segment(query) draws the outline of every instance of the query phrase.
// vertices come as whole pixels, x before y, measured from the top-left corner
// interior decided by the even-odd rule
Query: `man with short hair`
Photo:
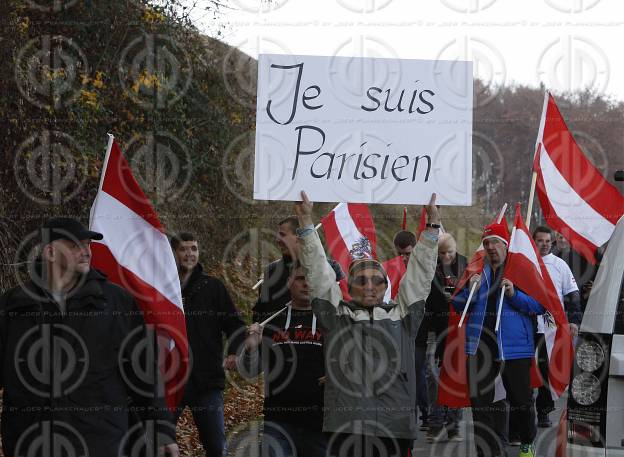
[[[567,239],[560,233],[555,233],[556,243],[556,247],[552,250],[553,254],[562,259],[568,266],[573,275],[580,293],[580,304],[581,312],[583,312],[587,303],[599,265],[600,259],[600,249],[597,250],[596,255],[599,264],[594,265],[588,262],[585,258],[572,248]]]
[[[434,369],[434,388],[432,392],[432,402],[429,418],[429,427],[426,438],[430,441],[439,441],[444,439],[444,434],[450,441],[458,441],[462,439],[459,433],[459,422],[461,418],[461,409],[448,407],[437,404],[437,383],[444,354],[444,349],[448,327],[451,297],[458,280],[462,276],[467,264],[467,258],[457,253],[457,246],[454,237],[448,232],[440,235],[438,242],[438,260],[435,275],[431,286],[431,290],[425,306],[427,311],[430,315],[430,330],[436,335],[436,341]]]
[[[554,285],[569,322],[570,332],[574,338],[577,334],[582,318],[580,295],[574,276],[565,261],[551,253],[552,243],[552,230],[545,226],[538,226],[533,233],[533,238]],[[538,390],[536,405],[539,427],[549,428],[552,424],[548,416],[550,412],[554,410],[554,404],[548,383],[548,355],[546,344],[545,331],[551,324],[552,319],[548,319],[549,314],[537,316],[537,339],[536,343],[538,355],[538,364],[544,383]]]
[[[188,340],[192,363],[190,375],[186,385],[183,399],[176,412],[176,423],[185,406],[189,406],[193,416],[206,457],[221,457],[227,455],[223,413],[223,392],[225,385],[225,377],[224,368],[231,370],[236,369],[237,361],[236,355],[238,347],[244,342],[246,327],[225,286],[220,280],[205,273],[199,261],[200,251],[196,237],[192,233],[184,232],[171,238],[171,245],[178,269],[180,279]],[[230,340],[227,349],[228,356],[223,360],[223,334]]]
[[[30,271],[31,278],[22,285],[8,291],[0,297],[0,378],[3,391],[2,432],[3,455],[10,457],[25,455],[84,455],[95,457],[121,456],[132,437],[128,419],[132,409],[154,430],[155,447],[171,456],[179,456],[174,429],[170,426],[171,416],[161,395],[162,382],[156,358],[144,361],[144,366],[136,366],[135,347],[127,339],[154,342],[153,335],[148,332],[143,316],[131,295],[91,267],[91,240],[103,240],[102,234],[88,230],[76,218],[56,217],[48,220],[41,228],[41,254]]]
[[[533,441],[536,435],[535,420],[530,379],[530,369],[534,351],[532,323],[532,315],[545,313],[544,308],[533,298],[516,288],[512,282],[503,276],[509,241],[508,229],[505,222],[490,224],[483,229],[482,242],[486,254],[484,267],[481,273],[473,275],[465,288],[454,297],[452,302],[457,312],[461,314],[466,304],[470,289],[475,285],[476,292],[470,305],[466,326],[466,340],[465,349],[467,357],[466,367],[473,420],[474,439],[478,457],[504,456],[504,450],[496,431],[498,427],[494,420],[496,409],[493,405],[496,377],[500,374],[511,405],[511,415],[516,415],[521,443],[519,457],[534,457]],[[504,291],[501,310],[499,304],[502,287]],[[497,316],[500,312],[500,327],[496,329]]]
[[[395,234],[393,241],[396,253],[402,257],[406,268],[412,251],[417,242],[415,234],[409,231],[405,230],[401,230]]]
[[[309,286],[312,306],[325,340],[325,365],[327,381],[325,391],[324,431],[332,434],[329,442],[328,456],[355,457],[373,454],[373,450],[386,457],[404,457],[417,433],[414,410],[415,396],[414,339],[422,318],[425,300],[428,295],[434,272],[439,222],[439,214],[435,204],[435,193],[427,207],[429,225],[412,251],[406,272],[400,284],[397,303],[383,301],[388,283],[386,272],[380,262],[371,258],[352,261],[348,274],[349,302],[344,300],[333,271],[328,264],[322,244],[312,221],[312,203],[302,191],[302,201],[295,204],[301,227],[299,231],[299,259],[304,268]]]
[[[299,227],[299,222],[296,216],[289,216],[280,221],[278,224],[276,235],[276,243],[282,255],[281,258],[269,264],[265,269],[263,275],[263,282],[260,289],[258,299],[255,305],[252,309],[253,315],[252,320],[255,322],[261,322],[272,314],[285,306],[291,299],[287,284],[292,263],[297,260],[298,243],[297,238],[296,231]]]
[[[264,420],[264,436],[261,455],[265,457],[281,456],[326,457],[327,437],[322,433],[323,415],[323,384],[325,374],[323,352],[324,339],[322,331],[312,310],[308,285],[303,267],[295,260],[287,285],[292,299],[288,304],[288,309],[280,314],[264,328],[257,322],[250,327],[243,358],[244,368],[238,371],[245,377],[255,377],[263,370],[265,383]]]

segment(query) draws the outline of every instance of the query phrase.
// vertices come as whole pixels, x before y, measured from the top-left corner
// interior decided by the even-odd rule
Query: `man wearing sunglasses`
[[[309,287],[312,307],[324,336],[326,378],[323,431],[329,434],[329,456],[353,457],[377,453],[389,457],[404,457],[417,433],[415,410],[415,383],[414,339],[423,317],[425,301],[429,293],[436,266],[438,233],[440,222],[434,194],[427,208],[428,226],[411,254],[406,273],[401,282],[397,302],[385,303],[383,300],[388,282],[386,272],[376,259],[363,259],[354,261],[349,268],[348,285],[351,301],[344,300],[333,271],[327,263],[326,256],[312,220],[312,203],[302,191],[302,202],[295,203],[295,210],[302,228],[298,231],[300,261],[305,271]]]

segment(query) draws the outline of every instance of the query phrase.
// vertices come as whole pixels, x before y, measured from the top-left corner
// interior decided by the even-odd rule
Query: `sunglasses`
[[[383,284],[387,284],[387,280],[384,277],[377,275],[371,277],[360,275],[353,278],[352,283],[358,286],[365,286],[369,282],[374,286],[379,286]]]

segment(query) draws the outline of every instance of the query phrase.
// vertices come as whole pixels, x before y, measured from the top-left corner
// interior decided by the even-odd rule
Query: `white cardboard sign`
[[[425,204],[436,191],[438,203],[444,205],[472,205],[472,62],[280,55],[259,55],[255,155],[254,198],[265,200],[300,200],[300,191],[304,189],[312,201],[405,204]]]

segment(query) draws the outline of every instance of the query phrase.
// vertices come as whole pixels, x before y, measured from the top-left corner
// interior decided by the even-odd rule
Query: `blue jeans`
[[[190,380],[186,386],[183,399],[176,411],[176,423],[185,406],[188,406],[193,416],[206,457],[225,457],[227,454],[227,450],[224,425],[223,408],[223,393],[221,389],[197,390]]]
[[[312,430],[308,427],[299,427],[289,423],[276,421],[265,421],[260,456],[263,457],[325,457],[327,450],[327,437],[320,431],[316,431]]]

